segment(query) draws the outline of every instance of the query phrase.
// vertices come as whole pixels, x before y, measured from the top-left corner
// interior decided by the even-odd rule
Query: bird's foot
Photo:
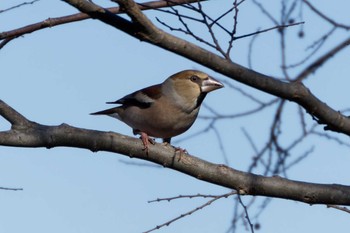
[[[150,138],[146,133],[142,132],[140,133],[141,135],[141,139],[144,146],[143,150],[147,153],[145,154],[148,154],[149,143],[151,143],[153,146],[155,143],[154,139]]]

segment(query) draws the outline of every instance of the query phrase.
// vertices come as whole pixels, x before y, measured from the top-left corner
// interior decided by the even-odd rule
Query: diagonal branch
[[[31,122],[28,120],[22,115],[13,109],[11,107],[1,100],[0,101],[0,115],[10,122],[12,126],[12,128],[21,126],[28,127],[31,125]]]
[[[312,63],[307,67],[297,76],[295,80],[297,81],[301,81],[314,72],[327,61],[340,51],[342,50],[349,45],[350,45],[350,38],[348,38],[342,42],[326,53],[320,57],[315,61]]]
[[[236,191],[232,191],[226,194],[213,196],[211,197],[212,199],[201,205],[185,213],[181,214],[181,215],[170,220],[151,229],[144,232],[142,233],[149,233],[153,231],[157,230],[163,227],[168,226],[173,223],[187,216],[191,215],[200,210],[204,209],[204,208],[209,206],[214,202],[218,200],[223,198],[227,198],[232,195],[236,194]],[[169,197],[168,200],[169,201],[170,201]],[[159,201],[161,200],[156,200]]]
[[[335,184],[319,184],[288,180],[277,176],[271,177],[266,177],[236,170],[224,165],[220,165],[211,163],[191,155],[177,152],[172,146],[161,144],[152,145],[149,149],[148,154],[143,150],[143,146],[141,140],[134,138],[111,132],[104,132],[73,127],[66,124],[62,124],[58,126],[51,126],[41,125],[28,120],[5,103],[0,100],[0,114],[15,125],[22,122],[31,122],[26,125],[22,124],[21,127],[14,127],[10,130],[0,132],[0,145],[4,146],[23,147],[42,147],[46,148],[61,147],[72,147],[86,149],[93,151],[93,152],[102,151],[117,153],[134,158],[150,161],[168,168],[175,170],[193,177],[210,183],[237,190],[240,195],[249,195],[273,197],[293,200],[312,204],[345,205],[350,206],[350,186],[339,185]],[[14,113],[13,117],[8,113]]]
[[[31,5],[40,0],[35,0],[28,2],[24,2],[11,7],[7,8],[3,10],[0,10],[0,14],[2,14],[2,13],[16,9],[26,5]]]
[[[66,16],[53,18],[49,18],[43,21],[25,26],[20,28],[9,31],[1,32],[0,35],[0,41],[3,40],[0,44],[0,49],[6,45],[11,40],[30,33],[47,28],[52,28],[52,27],[74,22],[80,21],[88,19],[92,19],[90,15],[85,13],[78,13],[76,14],[68,15]],[[164,0],[160,0],[158,1],[151,1],[143,3],[139,5],[140,10],[146,10],[162,8],[166,7],[179,5],[187,3],[198,2],[198,0],[174,0],[170,1]],[[114,14],[119,14],[124,12],[118,7],[112,7],[105,9]],[[205,0],[200,0],[203,1]]]
[[[331,24],[336,27],[346,29],[344,30],[349,30],[350,28],[350,26],[345,24],[337,23],[336,21],[329,17],[324,14],[320,11],[313,5],[307,0],[303,0],[304,3],[315,13],[326,21],[330,23]]]

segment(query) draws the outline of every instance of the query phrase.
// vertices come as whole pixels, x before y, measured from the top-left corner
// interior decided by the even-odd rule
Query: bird
[[[196,119],[202,103],[207,94],[210,92],[225,87],[222,83],[205,73],[197,70],[184,70],[170,76],[162,83],[144,88],[127,95],[122,98],[112,102],[105,102],[108,104],[119,104],[119,106],[92,113],[90,115],[106,115],[117,119],[125,123],[133,129],[134,135],[140,134],[144,149],[148,154],[149,143],[153,144],[156,142],[150,137],[161,138],[166,143],[170,144],[171,138],[179,135],[185,132],[192,126]]]

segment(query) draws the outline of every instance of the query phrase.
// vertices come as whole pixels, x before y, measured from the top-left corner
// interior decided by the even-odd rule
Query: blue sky
[[[204,203],[203,199],[180,200],[161,203],[146,203],[157,198],[189,194],[223,194],[230,190],[197,180],[169,169],[144,166],[130,166],[124,162],[140,162],[117,154],[101,152],[95,153],[86,150],[67,148],[39,149],[28,149],[0,147],[0,186],[24,188],[22,192],[0,191],[0,232],[14,233],[19,232],[83,233],[104,232],[140,232],[148,230]],[[73,126],[132,135],[131,128],[111,118],[92,116],[88,113],[106,108],[105,102],[115,100],[137,89],[161,82],[171,74],[184,69],[200,69],[220,79],[224,77],[186,59],[135,39],[96,20],[89,20],[36,32],[14,40],[0,51],[1,79],[0,91],[2,99],[29,119],[47,125],[69,124]],[[256,232],[344,232],[350,228],[349,215],[323,206],[313,206],[286,200],[274,200],[258,220],[262,229]],[[348,148],[313,136],[294,153],[299,154],[314,145],[314,153],[297,166],[291,169],[288,174],[291,179],[313,182],[347,184],[350,177],[348,167],[350,160]],[[253,151],[242,132],[243,128],[253,134],[257,146],[262,146],[271,122],[274,107],[270,107],[258,116],[223,120],[217,124],[230,165],[236,169],[245,170],[250,163]],[[344,100],[348,94],[348,50],[344,50],[307,80],[305,84],[321,99],[335,109],[343,109],[349,106]],[[232,198],[227,198],[216,202],[203,210],[161,229],[156,232],[224,232],[229,228],[233,213]],[[61,1],[40,1],[33,5],[0,14],[0,31],[5,31],[49,18],[75,13],[75,9]],[[181,140],[205,128],[207,121],[199,119],[187,133],[174,139],[174,144],[178,144],[194,155],[215,163],[225,163],[213,131],[185,140]],[[253,59],[253,68],[268,75],[281,76],[279,48],[276,32],[269,32],[259,37],[254,46]],[[227,87],[207,95],[205,103],[224,114],[244,112],[255,105]],[[305,40],[297,39],[298,27],[287,29],[291,39],[289,45],[291,61],[297,60],[311,42],[330,28],[325,27],[319,28],[319,21],[305,10]],[[240,8],[239,34],[251,33],[260,27],[274,27],[270,21],[261,17],[255,18],[260,12],[248,2]],[[290,103],[284,117],[285,141],[299,132],[293,127],[299,123],[295,117],[296,104]],[[234,61],[246,66],[249,38],[235,42],[232,56]],[[324,3],[320,8],[344,23],[348,14],[341,12],[348,8],[348,4]],[[224,11],[229,3],[222,1],[209,1],[202,4],[213,14]],[[230,82],[265,101],[270,100],[271,96],[238,83]],[[340,31],[320,52],[326,51],[347,35]],[[0,1],[0,10],[14,5],[16,1]],[[0,130],[9,129],[9,124],[0,118]],[[106,6],[114,6],[108,1],[95,1]],[[175,20],[162,15],[163,19],[175,24]],[[200,115],[210,115],[207,109],[203,108]],[[157,13],[148,12],[148,16],[153,20]],[[280,5],[271,3],[271,9]],[[247,202],[251,199],[244,196],[243,201]],[[239,232],[245,232],[242,225]],[[344,139],[343,135],[334,135]]]

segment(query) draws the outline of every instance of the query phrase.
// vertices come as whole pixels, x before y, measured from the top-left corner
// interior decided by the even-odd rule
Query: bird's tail
[[[110,109],[107,110],[99,111],[98,112],[90,113],[90,115],[106,115],[111,114]]]
[[[107,115],[111,117],[113,117],[119,119],[120,119],[120,114],[119,116],[120,111],[121,111],[123,110],[119,107],[115,107],[113,108],[112,108],[96,112],[92,113],[89,114],[92,115]]]

